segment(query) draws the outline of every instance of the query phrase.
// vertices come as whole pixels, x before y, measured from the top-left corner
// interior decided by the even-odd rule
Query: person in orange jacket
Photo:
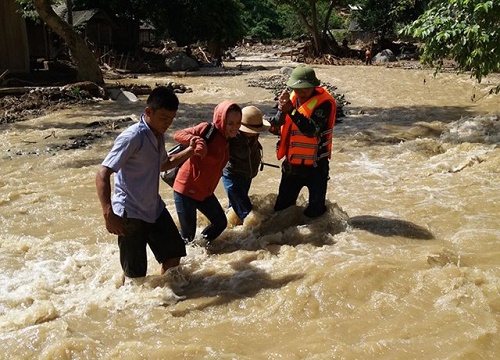
[[[194,154],[179,168],[173,187],[175,205],[181,229],[181,235],[186,243],[193,241],[196,235],[197,219],[197,210],[204,214],[211,223],[201,231],[202,237],[209,243],[220,235],[227,226],[227,220],[223,209],[214,192],[221,178],[223,170],[229,159],[229,139],[236,136],[241,125],[242,113],[240,106],[230,101],[226,100],[216,106],[213,115],[213,123],[216,132],[208,143],[202,138],[211,124],[206,122],[201,123],[193,127],[181,130],[174,134],[174,140],[188,146],[194,137],[195,143]]]
[[[321,87],[314,70],[307,66],[299,66],[293,70],[287,84],[293,91],[283,90],[278,99],[278,113],[269,120],[274,129],[279,127],[280,138],[277,150],[277,159],[284,159],[282,166],[282,175],[274,210],[279,211],[295,204],[302,187],[307,187],[309,192],[309,203],[303,214],[312,218],[317,217],[326,212],[326,199],[327,185],[329,178],[329,162],[331,155],[331,147],[333,130],[336,114],[336,101],[325,88]]]

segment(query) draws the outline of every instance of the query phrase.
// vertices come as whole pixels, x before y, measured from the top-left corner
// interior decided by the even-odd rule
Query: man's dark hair
[[[178,110],[179,102],[177,97],[174,92],[170,88],[163,86],[159,86],[154,89],[150,94],[147,100],[147,106],[153,111],[160,109],[174,110]]]

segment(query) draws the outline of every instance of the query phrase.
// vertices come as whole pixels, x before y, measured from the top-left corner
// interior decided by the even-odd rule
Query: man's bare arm
[[[195,151],[196,143],[196,138],[192,138],[188,147],[180,152],[176,154],[174,154],[168,157],[166,161],[161,165],[161,171],[166,171],[175,167],[182,163],[193,155]]]

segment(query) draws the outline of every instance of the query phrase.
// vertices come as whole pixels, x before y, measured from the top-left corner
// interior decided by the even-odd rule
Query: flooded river
[[[250,192],[256,208],[243,226],[231,225],[217,241],[213,254],[200,247],[190,245],[180,267],[162,276],[150,252],[147,279],[141,284],[119,286],[121,273],[116,238],[106,231],[94,185],[96,171],[118,133],[138,118],[145,101],[126,104],[106,101],[59,111],[43,117],[0,126],[0,269],[0,359],[497,359],[500,355],[500,96],[487,95],[486,85],[500,81],[499,76],[488,78],[480,86],[466,75],[445,73],[433,78],[432,71],[395,69],[378,66],[316,66],[318,78],[336,86],[351,104],[344,108],[347,115],[335,129],[327,214],[311,223],[301,216],[307,192],[303,193],[297,206],[275,215],[272,210],[281,171],[267,166],[255,179]],[[214,105],[225,99],[260,107],[266,114],[273,114],[274,96],[269,90],[247,86],[247,79],[279,73],[280,68],[291,63],[262,61],[267,70],[217,77],[141,76],[133,81],[153,85],[175,80],[192,88],[193,92],[179,95],[181,106],[173,127],[166,134],[170,144],[173,131],[211,118]],[[108,125],[108,131],[83,148],[55,151],[51,150],[93,131],[95,122]],[[278,164],[274,154],[276,138],[268,133],[262,136],[265,162]],[[161,193],[176,220],[171,188],[161,183]],[[228,201],[221,186],[216,192],[224,207]]]

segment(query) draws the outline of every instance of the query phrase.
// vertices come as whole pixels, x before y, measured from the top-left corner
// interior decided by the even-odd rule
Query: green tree
[[[181,45],[185,45],[197,42],[206,42],[209,46],[214,48],[232,45],[244,35],[244,28],[241,18],[243,6],[239,0],[168,0],[108,0],[104,2],[100,0],[73,0],[75,7],[80,9],[98,7],[115,16],[119,19],[136,22],[146,21],[153,25],[158,35],[171,37]]]
[[[271,0],[278,5],[286,6],[298,17],[299,21],[294,22],[295,27],[303,32],[307,32],[311,37],[313,42],[315,52],[318,56],[323,53],[330,52],[337,54],[341,53],[341,49],[337,42],[330,33],[331,21],[334,17],[332,15],[335,9],[337,9],[348,2],[344,0]]]
[[[377,33],[381,39],[385,38],[388,34],[393,34],[398,27],[410,23],[418,18],[425,10],[430,0],[360,0],[359,3],[361,10],[354,12],[353,16],[358,22],[361,28],[369,32]]]
[[[258,37],[262,40],[267,40],[275,38],[281,38],[283,34],[283,27],[280,21],[280,15],[277,8],[274,5],[271,0],[240,0],[244,7],[242,14],[242,19],[245,29],[245,35]]]
[[[245,34],[244,27],[242,20],[242,6],[240,2],[236,0],[213,0],[209,2],[202,2],[200,9],[195,20],[198,26],[198,30],[195,37],[202,41],[206,41],[210,52],[216,57],[220,56],[224,50],[240,41]],[[200,0],[192,0],[197,2]]]
[[[212,54],[217,57],[228,47],[235,45],[245,34],[243,23],[241,19],[243,7],[238,0],[212,0],[208,1],[190,0],[174,0],[170,1],[152,0],[145,0],[139,4],[143,13],[142,20],[148,20],[156,29],[159,34],[163,34],[172,38],[180,45],[185,45],[198,42],[206,43]]]
[[[433,1],[427,11],[414,22],[403,29],[403,33],[424,41],[424,45],[421,57],[422,62],[436,67],[437,71],[443,66],[444,59],[451,58],[457,62],[460,71],[471,71],[471,75],[480,82],[487,74],[500,71],[500,2],[496,0],[487,1],[483,0],[450,0],[446,1]],[[495,89],[498,94],[500,90],[500,84]]]

